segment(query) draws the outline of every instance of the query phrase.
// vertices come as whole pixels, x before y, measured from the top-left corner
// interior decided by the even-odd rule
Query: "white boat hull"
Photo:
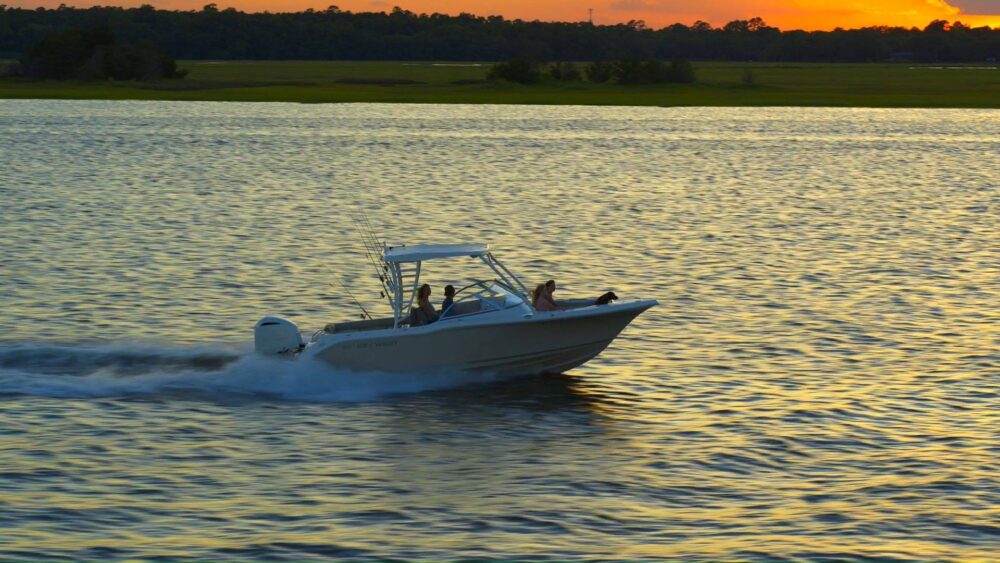
[[[404,372],[473,372],[503,375],[524,375],[563,372],[582,365],[602,352],[636,316],[656,304],[654,300],[625,302],[560,311],[510,315],[494,314],[455,319],[446,319],[430,325],[327,335],[310,345],[302,354],[317,359],[337,368],[359,371]]]

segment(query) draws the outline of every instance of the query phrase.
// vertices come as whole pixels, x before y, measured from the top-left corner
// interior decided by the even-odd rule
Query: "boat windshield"
[[[463,288],[464,295],[456,295],[462,306],[456,301],[450,314],[456,316],[468,312],[484,312],[488,310],[501,310],[524,304],[529,292],[522,282],[491,254],[487,245],[419,245],[411,247],[384,248],[382,259],[384,276],[380,274],[386,295],[393,309],[394,328],[404,322],[404,313],[411,310],[421,287],[420,283],[423,261],[466,256],[479,259],[498,277],[494,282],[475,282]]]
[[[476,281],[456,291],[455,300],[452,305],[442,312],[441,316],[442,320],[455,317],[501,310],[521,305],[524,301],[513,290],[498,280],[488,281]]]

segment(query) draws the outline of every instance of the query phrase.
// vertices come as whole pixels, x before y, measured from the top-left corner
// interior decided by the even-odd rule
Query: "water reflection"
[[[786,559],[991,560],[996,549],[998,400],[997,234],[991,214],[999,202],[994,164],[1000,133],[995,111],[762,108],[585,108],[0,101],[0,149],[10,166],[0,167],[0,304],[6,323],[0,350],[0,426],[5,454],[0,460],[0,558],[399,559],[539,560]],[[555,277],[564,295],[604,292],[659,299],[598,359],[566,375],[485,383],[477,379],[362,376],[255,358],[247,353],[253,324],[265,311],[291,317],[307,330],[356,315],[348,298],[326,292],[332,269],[367,303],[377,300],[376,284],[353,237],[349,209],[368,211],[395,242],[489,241],[529,285]],[[442,271],[438,287],[459,274]]]

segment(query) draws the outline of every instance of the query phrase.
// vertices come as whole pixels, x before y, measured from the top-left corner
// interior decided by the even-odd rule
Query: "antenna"
[[[593,23],[593,8],[589,8],[588,10],[589,16],[589,23],[592,27]]]

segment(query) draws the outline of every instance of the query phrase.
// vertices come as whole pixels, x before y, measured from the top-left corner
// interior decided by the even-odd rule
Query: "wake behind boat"
[[[594,299],[559,300],[559,310],[541,311],[532,306],[527,287],[492,254],[487,244],[422,245],[391,247],[379,243],[380,278],[393,311],[392,317],[328,324],[305,343],[296,325],[279,317],[263,317],[255,327],[255,348],[259,354],[318,359],[334,367],[362,371],[409,372],[450,371],[491,373],[501,375],[524,375],[563,372],[582,365],[602,352],[636,316],[658,303],[654,300],[625,300],[600,304]],[[419,288],[423,262],[463,258],[480,260],[496,277],[491,281],[477,280],[458,290],[451,305],[433,322],[421,325],[413,307]]]

